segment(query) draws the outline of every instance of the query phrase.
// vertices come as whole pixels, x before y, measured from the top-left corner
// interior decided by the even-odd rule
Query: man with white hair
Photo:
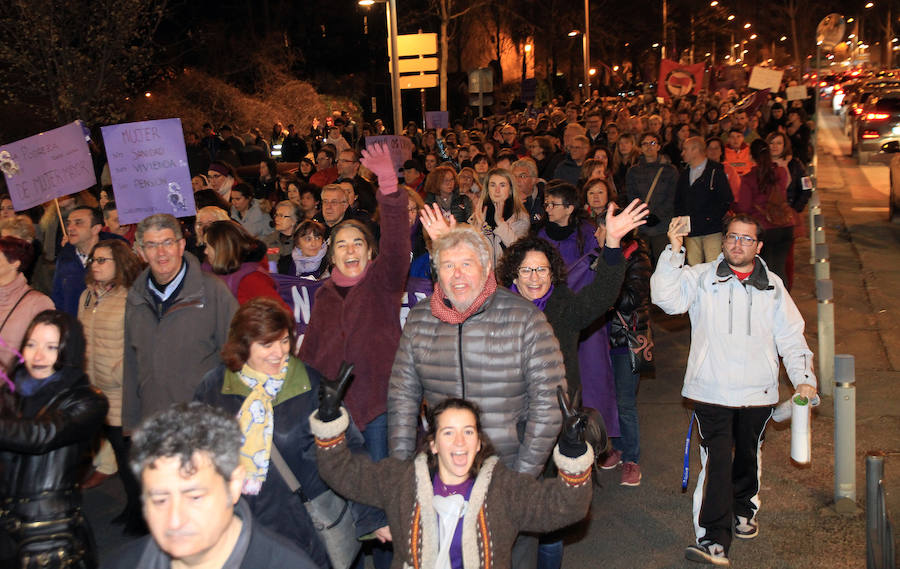
[[[410,311],[394,361],[388,394],[388,428],[392,457],[409,459],[415,453],[417,422],[422,401],[431,408],[449,396],[472,400],[483,409],[484,428],[505,464],[513,470],[537,476],[542,472],[561,428],[561,416],[556,406],[556,387],[565,385],[563,360],[558,341],[544,315],[530,301],[497,285],[491,263],[492,250],[481,232],[467,225],[460,225],[448,231],[433,242],[433,263],[439,279],[429,300],[420,302]],[[536,562],[536,540],[525,538],[513,551],[513,567],[534,567]]]

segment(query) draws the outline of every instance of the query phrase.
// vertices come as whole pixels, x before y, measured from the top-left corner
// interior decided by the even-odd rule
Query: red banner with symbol
[[[673,61],[663,59],[660,65],[660,75],[658,83],[658,96],[667,99],[684,96],[690,94],[698,94],[702,86],[705,67],[705,63],[699,63],[691,65],[683,65]]]

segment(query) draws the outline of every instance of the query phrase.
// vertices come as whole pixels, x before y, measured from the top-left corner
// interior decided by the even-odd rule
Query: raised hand
[[[685,223],[683,217],[674,217],[670,223],[667,233],[672,249],[673,254],[678,253],[680,250],[683,244],[684,237],[688,235],[688,231],[686,231]]]
[[[637,227],[646,223],[646,218],[649,214],[649,207],[638,199],[635,199],[617,215],[615,212],[617,208],[614,203],[609,203],[605,219],[606,229],[605,243],[607,247],[614,248],[618,248],[622,238]]]
[[[376,175],[378,179],[379,190],[386,194],[397,192],[397,186],[398,182],[396,172],[387,145],[380,143],[370,146],[361,151],[361,162],[365,167]]]
[[[563,417],[563,425],[559,443],[560,452],[564,455],[570,457],[580,456],[588,450],[585,441],[585,433],[588,423],[588,416],[580,407],[580,388],[576,393],[571,404],[565,391],[561,386],[557,386],[557,397]]]
[[[343,361],[335,379],[331,380],[323,377],[320,383],[319,394],[319,407],[317,415],[318,419],[324,422],[328,422],[340,417],[340,408],[343,397],[350,382],[352,377],[351,373],[354,366]]]
[[[449,222],[444,216],[442,211],[437,203],[430,206],[426,205],[420,212],[420,219],[432,242],[444,235],[455,227],[457,223],[454,217],[450,216]]]

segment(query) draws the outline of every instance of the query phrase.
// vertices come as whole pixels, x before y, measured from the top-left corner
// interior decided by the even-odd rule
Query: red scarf
[[[352,287],[359,283],[364,277],[373,261],[370,260],[363,271],[358,275],[354,277],[348,276],[341,272],[337,266],[334,266],[332,272],[331,277],[335,284],[340,287]]]
[[[434,292],[431,297],[430,304],[433,315],[443,322],[450,324],[460,324],[465,321],[476,312],[477,312],[487,299],[497,291],[497,284],[492,270],[488,275],[484,286],[482,290],[465,312],[461,313],[452,306],[447,306],[445,295],[439,283],[435,283],[434,288]]]

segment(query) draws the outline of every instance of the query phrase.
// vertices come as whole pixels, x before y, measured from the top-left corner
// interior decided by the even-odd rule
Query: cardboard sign
[[[425,113],[426,117],[426,128],[449,128],[449,113],[446,111],[428,111]]]
[[[783,70],[775,70],[756,66],[752,70],[748,84],[749,88],[761,90],[767,88],[774,93],[780,90],[781,83],[784,72]]]
[[[8,144],[0,148],[0,169],[4,174],[15,211],[22,211],[53,199],[78,192],[96,184],[96,178],[90,153],[82,125],[79,120],[67,125]]]
[[[391,135],[382,135],[378,136],[367,136],[365,139],[367,149],[378,143],[382,143],[387,145],[390,153],[391,159],[398,174],[402,168],[404,163],[412,158],[413,148],[413,144],[411,140],[405,136]]]
[[[798,100],[804,100],[809,98],[808,87],[800,85],[802,86],[795,86],[786,88],[786,96],[789,101]]]
[[[196,212],[182,128],[180,119],[174,118],[106,126],[101,128],[106,149],[120,223],[125,224],[136,223],[153,214],[166,213],[179,217],[193,216]]]

